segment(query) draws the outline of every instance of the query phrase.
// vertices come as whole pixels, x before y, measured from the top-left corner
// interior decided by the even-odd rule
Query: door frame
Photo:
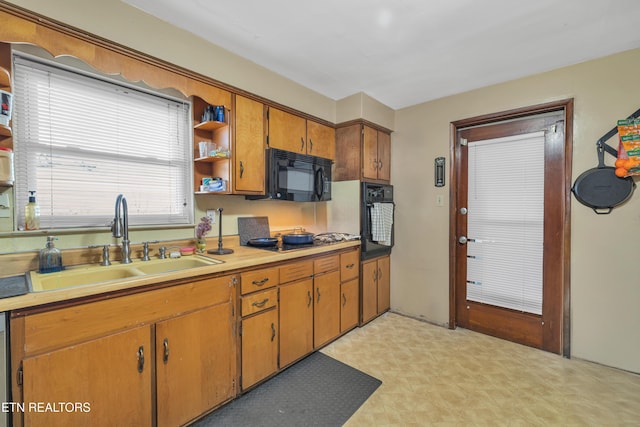
[[[562,308],[561,343],[557,344],[558,351],[565,357],[570,358],[570,282],[571,226],[570,217],[572,156],[573,136],[573,98],[562,100],[454,121],[450,125],[450,150],[451,166],[449,174],[450,183],[449,196],[450,201],[449,224],[449,329],[456,329],[456,294],[457,272],[456,268],[457,260],[456,250],[458,233],[457,226],[457,213],[459,209],[457,198],[457,193],[461,163],[460,147],[457,143],[457,134],[459,129],[472,126],[491,124],[524,117],[551,112],[564,111],[565,127],[564,153],[554,153],[564,157],[564,171],[554,171],[550,173],[563,173],[564,188],[557,190],[563,192],[561,205],[556,207],[563,219],[561,228],[558,232],[561,243],[558,253],[562,260],[559,274],[562,278],[561,302]]]

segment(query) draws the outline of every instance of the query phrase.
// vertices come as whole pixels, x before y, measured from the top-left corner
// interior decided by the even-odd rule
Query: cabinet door
[[[263,104],[236,94],[235,117],[235,147],[233,151],[234,161],[234,193],[265,193],[265,178],[264,109]]]
[[[377,289],[377,312],[382,313],[390,308],[390,257],[388,256],[378,258],[377,263],[378,272]]]
[[[234,383],[236,364],[236,357],[232,305],[231,302],[217,305],[158,323],[156,327],[157,422],[157,426],[171,426],[182,425],[235,396]]]
[[[284,285],[280,287],[280,298],[279,302],[280,316],[280,368],[284,367],[313,351],[313,279],[308,279],[301,281],[292,283],[288,285]]]
[[[378,179],[383,180],[390,181],[390,163],[391,159],[390,152],[391,148],[390,141],[390,135],[384,132],[378,131],[377,140],[378,144],[377,147],[378,165],[379,163],[378,174]]]
[[[269,108],[269,147],[305,154],[307,150],[306,133],[306,119],[274,108]]]
[[[376,259],[362,262],[362,273],[361,277],[362,281],[362,323],[366,323],[377,315],[377,280],[378,272]]]
[[[246,389],[269,376],[277,371],[278,339],[278,309],[273,309],[242,320],[242,388]]]
[[[314,296],[315,300],[314,313],[314,347],[318,348],[340,334],[340,271],[336,271],[329,273],[314,277]]]
[[[364,127],[363,133],[362,152],[363,150],[362,159],[363,162],[362,167],[362,175],[363,179],[378,179],[378,170],[379,166],[378,159],[378,151],[377,147],[378,131],[365,125]]]
[[[307,154],[329,159],[335,160],[335,129],[331,127],[315,122],[308,120],[307,123]]]
[[[341,322],[340,332],[342,333],[356,326],[358,322],[359,294],[358,290],[359,280],[356,278],[341,284],[341,309],[340,324]]]
[[[25,403],[24,426],[101,426],[105,425],[122,426],[150,426],[152,422],[152,406],[151,373],[153,369],[151,327],[145,326],[29,358],[23,359],[23,399]],[[46,410],[45,405],[62,405],[57,402],[68,402],[80,404],[71,411],[66,406]],[[29,405],[42,405],[42,408],[29,410]]]

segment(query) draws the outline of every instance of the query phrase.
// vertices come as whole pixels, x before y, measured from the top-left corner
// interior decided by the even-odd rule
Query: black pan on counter
[[[314,234],[312,233],[304,232],[300,231],[296,231],[296,232],[284,234],[282,235],[282,239],[283,243],[288,244],[312,244],[314,240]]]
[[[248,244],[252,246],[261,247],[267,247],[276,246],[278,242],[278,238],[265,237],[263,238],[253,238],[248,240]]]

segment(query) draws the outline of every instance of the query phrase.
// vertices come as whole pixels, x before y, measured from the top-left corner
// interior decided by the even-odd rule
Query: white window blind
[[[544,131],[527,134],[468,143],[468,224],[467,236],[470,240],[467,244],[467,299],[474,301],[541,315],[542,306],[543,227],[544,222]]]
[[[130,225],[180,224],[192,222],[190,106],[186,101],[174,100],[21,56],[14,56],[14,135],[18,224],[24,224],[24,209],[19,209],[27,203],[28,191],[35,190],[41,214],[41,228],[87,227],[104,226],[113,219],[117,194],[124,194],[127,200]]]

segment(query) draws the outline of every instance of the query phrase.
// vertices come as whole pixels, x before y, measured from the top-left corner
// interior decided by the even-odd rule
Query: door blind
[[[468,188],[467,299],[478,302],[535,314],[542,314],[542,282],[544,214],[544,131],[468,143]]]
[[[179,224],[192,222],[190,108],[189,103],[147,92],[29,58],[16,56],[14,60],[14,113],[17,207],[27,204],[28,191],[36,191],[41,214],[41,228],[90,227],[105,226],[113,219],[116,196],[121,193],[127,198],[130,224],[135,225]],[[17,208],[18,224],[24,224],[24,211]]]

